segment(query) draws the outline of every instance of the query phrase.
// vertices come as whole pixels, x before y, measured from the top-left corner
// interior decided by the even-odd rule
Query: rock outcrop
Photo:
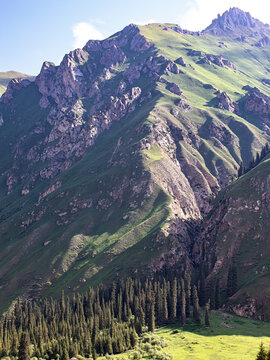
[[[228,95],[226,92],[222,92],[218,91],[217,97],[218,101],[218,105],[217,106],[219,109],[226,110],[233,113],[237,113],[239,112],[239,108],[237,104],[234,102],[232,100]]]
[[[240,8],[233,7],[212,21],[211,25],[206,28],[203,32],[205,34],[236,36],[236,35],[244,37],[244,36],[248,36],[252,37],[257,35],[262,36],[261,34],[270,34],[270,29],[268,24],[264,24],[260,21],[252,17],[249,12],[245,12],[239,9]]]
[[[264,94],[257,88],[252,88],[248,86],[244,88],[248,91],[247,92],[243,99],[244,109],[245,112],[249,112],[263,118],[269,118],[270,112],[270,97]]]
[[[251,16],[250,13],[246,12],[234,7],[235,8],[231,8],[222,15],[218,15],[218,17],[212,21],[212,24],[205,29],[202,33],[205,34],[209,34],[219,36],[226,36],[231,37],[239,41],[249,43],[254,46],[260,47],[269,46],[270,42],[270,28],[268,24],[265,24]]]

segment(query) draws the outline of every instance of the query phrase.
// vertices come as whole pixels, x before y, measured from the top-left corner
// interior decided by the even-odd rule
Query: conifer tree
[[[244,166],[242,161],[241,161],[238,171],[238,177],[242,176],[244,173]]]
[[[177,309],[177,282],[176,278],[174,278],[173,282],[171,298],[171,315],[170,313],[171,320],[172,320],[176,319]]]
[[[21,360],[29,360],[30,358],[30,341],[28,331],[24,331],[21,336],[19,347],[18,355],[18,359]]]
[[[199,296],[199,302],[200,306],[204,306],[205,304],[206,298],[205,281],[205,277],[203,265],[202,265],[200,269],[200,279]]]
[[[262,342],[261,342],[259,351],[257,355],[256,360],[267,360],[267,355],[266,351]]]
[[[260,156],[258,152],[257,151],[255,162],[255,166],[257,166],[259,164],[260,160]]]
[[[133,348],[137,345],[138,339],[137,333],[136,332],[134,328],[133,328],[131,333],[130,336],[130,340],[132,348]]]
[[[181,281],[181,325],[184,326],[186,322],[186,296],[184,280],[182,278]]]
[[[196,286],[194,284],[193,291],[193,318],[195,321],[197,325],[199,325],[201,324],[199,310],[199,302],[197,290]]]
[[[190,312],[191,296],[191,279],[190,274],[186,273],[185,275],[186,285],[186,316],[188,317],[190,316]]]
[[[150,332],[154,332],[155,330],[155,309],[154,302],[152,299],[149,305],[149,314],[148,325],[148,329]]]
[[[210,301],[209,299],[205,306],[205,326],[208,327],[210,326],[209,317]]]

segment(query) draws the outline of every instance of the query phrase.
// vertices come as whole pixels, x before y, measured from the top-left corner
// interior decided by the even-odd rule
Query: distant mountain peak
[[[231,35],[259,37],[270,35],[270,28],[268,24],[265,24],[259,20],[252,17],[250,13],[242,10],[236,7],[232,7],[221,15],[219,14],[216,19],[213,20],[210,26],[209,26],[202,32],[215,35]]]

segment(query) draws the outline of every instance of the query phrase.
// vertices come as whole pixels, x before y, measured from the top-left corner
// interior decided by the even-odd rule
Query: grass
[[[214,359],[225,360],[235,360],[233,359],[250,360],[255,359],[259,346],[262,340],[266,345],[270,344],[270,325],[256,321],[242,318],[225,314],[212,314],[210,316],[211,328],[206,328],[202,327],[196,331],[192,325],[187,325],[183,329],[176,327],[167,327],[159,329],[156,334],[163,337],[168,345],[166,352],[170,353],[175,360],[187,359],[200,360],[210,360]],[[227,324],[233,328],[226,328],[223,324]],[[174,333],[176,329],[178,332]]]
[[[176,325],[170,325],[159,328],[154,333],[166,342],[166,346],[163,350],[172,356],[172,360],[213,360],[217,359],[222,360],[255,360],[260,344],[263,341],[266,347],[270,346],[270,324],[259,321],[244,318],[218,311],[212,311],[210,314],[210,327],[206,328],[202,325],[198,327],[192,323],[189,323],[183,327]],[[132,358],[133,350],[125,354],[121,354],[114,357],[125,359]],[[148,359],[148,357],[143,357],[143,359]]]

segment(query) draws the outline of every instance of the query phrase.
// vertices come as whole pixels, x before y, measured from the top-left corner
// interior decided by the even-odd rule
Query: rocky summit
[[[239,173],[239,168],[248,167],[270,140],[270,123],[269,26],[234,7],[217,18],[203,32],[189,32],[174,24],[130,25],[103,41],[91,40],[82,48],[66,54],[59,66],[46,61],[35,80],[17,79],[10,81],[0,101],[0,249],[0,296],[1,310],[6,309],[18,297],[56,296],[62,288],[69,292],[86,290],[89,286],[127,276],[151,274],[171,268],[196,272],[201,262],[206,264],[206,285],[211,286],[214,275],[219,277],[224,293],[228,270],[233,263],[238,269],[238,289],[224,305],[239,314],[270,320],[270,302],[264,302],[256,289],[263,282],[269,282],[269,240],[266,231],[270,169],[267,154],[246,173]],[[270,289],[265,286],[265,296],[270,297]]]

